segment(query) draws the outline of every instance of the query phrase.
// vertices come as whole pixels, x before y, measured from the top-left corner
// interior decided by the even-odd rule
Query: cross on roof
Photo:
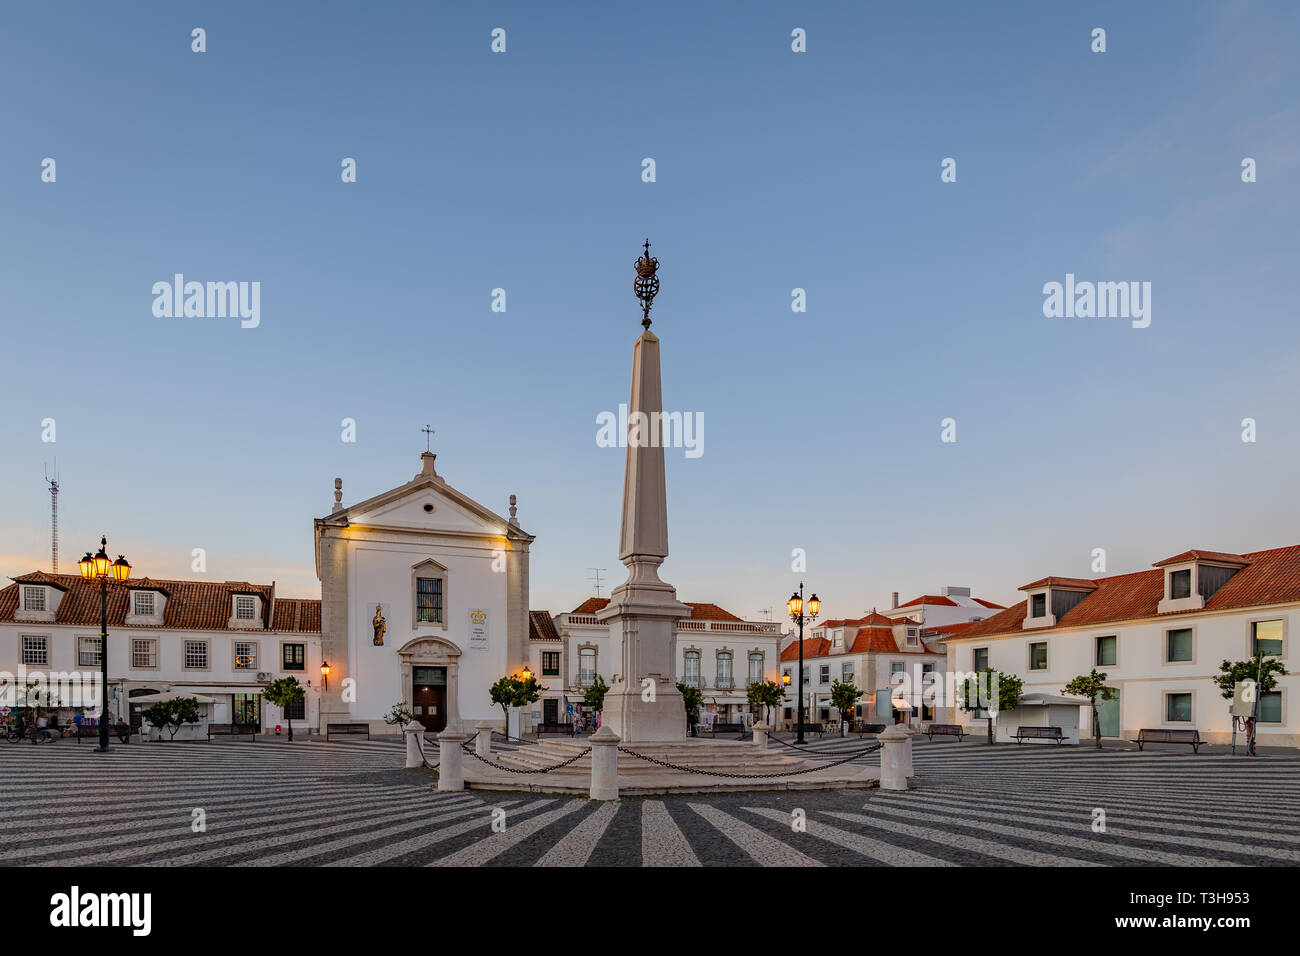
[[[421,431],[426,434],[426,451],[431,453],[431,435],[436,432],[427,424]]]

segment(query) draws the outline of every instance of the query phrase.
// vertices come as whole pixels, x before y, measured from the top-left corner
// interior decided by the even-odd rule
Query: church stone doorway
[[[412,708],[416,721],[423,725],[427,732],[437,732],[445,729],[447,721],[447,671],[446,667],[426,666],[412,666]]]

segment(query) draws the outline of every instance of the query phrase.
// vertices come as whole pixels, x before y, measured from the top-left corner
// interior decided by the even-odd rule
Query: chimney
[[[891,609],[896,609],[899,604],[899,592],[892,592],[891,603]]]
[[[343,510],[342,499],[342,478],[337,476],[334,480],[334,502],[332,512],[333,513]]]
[[[969,598],[971,593],[971,587],[966,587],[944,586],[941,591],[942,596],[950,598]]]
[[[421,454],[421,459],[422,465],[420,474],[415,477],[419,478],[430,477],[438,478],[435,467],[436,454],[428,451]]]

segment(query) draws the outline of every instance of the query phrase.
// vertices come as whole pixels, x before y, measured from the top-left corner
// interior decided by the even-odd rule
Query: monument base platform
[[[700,793],[835,789],[862,789],[876,787],[881,773],[874,754],[868,755],[868,763],[850,762],[829,766],[830,760],[805,758],[785,748],[758,751],[752,742],[689,739],[672,743],[654,742],[621,744],[618,759],[617,781],[620,797]],[[494,753],[489,758],[498,768],[466,754],[463,763],[467,789],[587,795],[591,784],[591,753],[583,754],[589,744],[579,739],[549,741]],[[511,770],[537,770],[573,761],[546,773],[516,773]]]

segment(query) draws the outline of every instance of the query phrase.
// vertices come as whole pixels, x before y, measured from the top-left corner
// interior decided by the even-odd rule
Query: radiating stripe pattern
[[[126,744],[105,755],[71,742],[0,744],[0,865],[397,866],[952,866],[973,865],[1084,866],[1168,865],[1233,866],[1300,864],[1300,754],[1272,754],[1252,759],[1220,753],[998,745],[917,740],[913,748],[918,787],[907,792],[798,790],[645,796],[605,804],[549,793],[438,792],[431,772],[403,770],[404,747],[394,740],[320,742],[273,740]],[[828,736],[807,746],[828,755],[861,745]]]

